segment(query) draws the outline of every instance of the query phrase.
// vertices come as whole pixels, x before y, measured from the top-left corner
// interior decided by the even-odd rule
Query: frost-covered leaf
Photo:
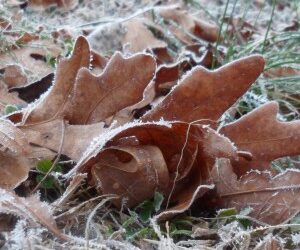
[[[42,10],[47,8],[48,7],[52,6],[56,6],[65,10],[70,10],[76,7],[78,3],[78,0],[28,0],[29,6],[36,9],[40,9]]]
[[[52,214],[51,208],[45,203],[40,201],[39,197],[35,195],[25,198],[17,196],[14,192],[5,190],[0,187],[0,214],[12,214],[27,220],[35,225],[39,225],[40,224],[44,226],[51,232],[57,236],[62,239],[66,239],[68,237],[61,233],[57,226]]]
[[[0,70],[4,70],[3,76],[2,78],[3,82],[7,85],[8,88],[14,87],[21,86],[25,85],[27,82],[27,77],[25,73],[23,68],[19,65],[15,64],[11,64],[11,65],[4,66],[6,67]]]
[[[179,122],[170,124],[159,123],[126,125],[122,128],[118,128],[100,137],[98,141],[91,147],[72,172],[86,170],[92,167],[92,173],[97,184],[102,192],[107,193],[117,193],[122,198],[128,198],[127,203],[129,207],[140,203],[145,199],[150,198],[154,195],[154,191],[159,191],[169,198],[173,205],[169,208],[167,216],[176,214],[185,211],[192,203],[196,197],[201,195],[213,186],[207,184],[207,178],[211,167],[213,166],[215,157],[227,157],[231,159],[236,158],[237,153],[231,142],[227,138],[223,137],[207,126],[199,125],[195,125],[189,126],[189,124]],[[120,206],[120,203],[114,203]]]
[[[28,155],[31,151],[31,149],[28,143],[28,141],[24,133],[11,122],[7,120],[1,119],[0,120],[0,144],[4,149],[8,149],[14,153],[16,153],[22,155]]]
[[[46,62],[46,56],[56,57],[62,53],[61,49],[55,44],[49,41],[45,40],[40,40],[36,41],[33,41],[20,48],[20,47],[10,51],[7,53],[0,53],[0,67],[3,68],[3,66],[11,64],[17,64],[23,67],[24,71],[28,73],[34,74],[35,77],[39,79],[53,72],[53,68]]]
[[[0,121],[0,146],[1,144],[0,159],[1,164],[0,167],[0,188],[10,189],[14,189],[16,187],[22,182],[27,179],[30,168],[30,163],[26,157],[30,155],[32,151],[25,134],[12,123],[9,121],[2,119]]]
[[[17,107],[23,107],[27,105],[24,101],[20,99],[16,93],[9,93],[7,89],[5,88],[0,88],[0,112],[3,114],[7,114],[5,111],[6,107],[9,105],[13,105]]]
[[[1,161],[0,170],[0,188],[11,190],[15,188],[24,181],[28,178],[28,174],[31,167],[31,164],[27,158],[23,156],[19,155],[13,154],[10,152],[4,152],[0,151],[0,163]]]
[[[176,82],[182,75],[186,70],[190,68],[190,67],[189,63],[187,59],[182,60],[172,64],[166,64],[160,65],[157,69],[157,70],[155,78],[155,84],[157,90],[162,85],[171,82],[173,87],[176,83]]]
[[[218,27],[214,25],[190,15],[188,12],[179,8],[169,7],[159,9],[158,13],[165,19],[170,22],[174,21],[177,25],[170,25],[170,30],[174,33],[177,38],[183,42],[188,44],[192,43],[192,35],[200,38],[210,42],[215,42],[218,38]]]
[[[103,123],[99,123],[88,125],[67,125],[64,121],[60,119],[56,119],[49,122],[41,123],[28,126],[22,126],[20,127],[25,134],[29,142],[42,147],[58,152],[58,151],[76,161],[80,159],[88,147],[93,141],[93,139],[99,136],[105,131]]]
[[[90,51],[88,43],[84,37],[79,37],[76,42],[74,48],[73,52],[70,58],[66,59],[61,59],[57,67],[56,75],[55,76],[55,80],[51,89],[37,101],[34,105],[29,107],[25,112],[24,117],[26,124],[31,124],[45,121],[54,119],[58,117],[62,117],[64,109],[68,101],[73,90],[74,83],[77,75],[78,70],[83,67],[89,68],[90,56]]]
[[[92,167],[92,174],[102,193],[109,194],[111,193],[119,195],[123,198],[129,199],[125,204],[130,207],[137,205],[147,199],[152,197],[156,190],[162,191],[168,187],[169,181],[169,174],[167,166],[161,151],[158,147],[150,145],[139,145],[135,146],[111,147],[102,151],[99,156],[99,161]],[[120,199],[116,202],[116,204],[120,205]]]
[[[237,175],[233,171],[232,167],[229,160],[223,158],[217,160],[211,174],[212,181],[215,183],[217,196],[212,196],[212,205],[223,208],[224,207],[235,207],[239,210],[245,208],[250,207],[251,209],[250,215],[260,221],[273,225],[283,223],[285,223],[300,211],[300,200],[298,199],[300,191],[300,171],[295,169],[289,169],[282,173],[274,177],[268,172],[264,172],[252,171],[238,179]]]
[[[210,71],[200,66],[193,68],[172,90],[156,107],[142,117],[143,121],[154,121],[162,118],[169,121],[178,121],[192,122],[198,120],[203,120],[207,119],[217,121],[224,112],[242,95],[246,92],[246,91],[257,78],[263,70],[264,66],[264,60],[262,56],[254,55],[237,60],[222,67],[214,71]]]
[[[99,122],[113,115],[118,111],[128,106],[134,105],[143,99],[143,94],[146,87],[150,83],[154,76],[156,68],[156,64],[154,58],[148,54],[136,54],[133,56],[125,59],[120,53],[116,53],[110,60],[107,65],[102,74],[98,76],[93,75],[88,69],[81,69],[78,74],[75,85],[72,100],[66,108],[68,112],[66,113],[65,118],[73,124],[87,124]]]
[[[234,170],[239,176],[253,169],[257,169],[262,170],[269,169],[271,161],[286,156],[300,155],[300,121],[282,122],[277,120],[278,108],[278,104],[275,102],[270,102],[256,109],[234,122],[223,127],[220,132],[232,140],[239,150],[251,152],[252,156],[252,160],[246,160],[241,158],[237,161],[233,162]]]
[[[123,45],[128,46],[128,50],[133,53],[141,52],[147,49],[165,48],[166,50],[167,45],[164,41],[160,40],[157,39],[153,34],[147,27],[148,26],[146,25],[151,26],[150,21],[142,18],[134,18],[126,22],[125,27],[126,25],[126,33],[123,41]]]

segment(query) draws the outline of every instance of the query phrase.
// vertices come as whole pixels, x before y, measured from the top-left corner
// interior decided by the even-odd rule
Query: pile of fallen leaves
[[[120,209],[133,208],[159,194],[163,198],[152,219],[161,223],[192,208],[197,212],[210,213],[222,208],[249,209],[247,216],[253,219],[255,225],[275,225],[286,223],[300,212],[300,201],[297,197],[300,190],[300,170],[291,168],[279,174],[270,168],[271,161],[286,156],[300,155],[300,121],[281,122],[277,120],[278,104],[273,101],[267,103],[225,126],[218,122],[222,116],[251,86],[264,70],[265,60],[261,55],[250,55],[213,70],[208,69],[220,63],[222,52],[214,54],[210,44],[221,39],[218,28],[192,16],[178,7],[159,9],[159,13],[172,33],[184,46],[184,51],[177,57],[170,52],[163,27],[151,22],[149,18],[134,18],[122,23],[123,36],[120,41],[123,53],[117,51],[111,56],[105,56],[92,50],[87,39],[79,35],[69,57],[64,59],[56,41],[40,39],[35,33],[17,34],[9,32],[11,23],[3,19],[1,25],[13,42],[9,48],[19,60],[17,65],[5,52],[0,55],[3,62],[0,95],[2,116],[0,122],[1,165],[0,170],[0,218],[3,222],[2,230],[11,231],[16,222],[15,218],[22,218],[28,229],[43,225],[61,241],[69,241],[73,236],[63,231],[75,221],[66,222],[62,220],[72,205],[72,198],[81,185],[91,191],[86,200],[102,195],[102,202],[111,201],[111,206]],[[54,34],[55,38],[67,35],[69,31],[64,30]],[[57,60],[54,75],[49,56]],[[48,188],[54,186],[61,192],[50,192]],[[207,45],[195,43],[195,39],[202,39]],[[100,30],[91,32],[89,39],[94,36]],[[245,40],[249,32],[241,33]],[[37,81],[29,77],[33,74],[37,77]],[[85,202],[85,198],[80,197],[80,201]],[[58,164],[63,158],[65,163]]]

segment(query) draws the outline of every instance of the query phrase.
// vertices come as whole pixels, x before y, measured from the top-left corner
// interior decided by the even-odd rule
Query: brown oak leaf
[[[116,53],[109,61],[102,74],[98,76],[93,75],[88,69],[81,69],[78,73],[74,88],[74,94],[71,101],[66,109],[68,111],[64,117],[73,124],[87,124],[102,121],[124,108],[135,104],[142,100],[143,98],[144,91],[152,80],[154,76],[156,68],[156,64],[154,58],[148,54],[136,54],[125,59],[120,53]]]
[[[35,124],[31,125],[20,126],[21,130],[26,136],[30,142],[41,147],[52,150],[58,152],[58,151],[76,161],[78,161],[82,156],[91,143],[93,143],[93,139],[105,132],[104,123],[99,123],[88,125],[68,125],[64,120],[60,119],[56,119],[48,122]]]
[[[257,169],[262,170],[269,169],[271,161],[281,157],[299,155],[300,151],[300,121],[282,122],[278,121],[276,117],[278,113],[278,104],[275,102],[270,102],[247,114],[238,120],[221,128],[220,133],[228,137],[236,146],[240,151],[249,151],[252,155],[252,160],[248,161],[242,158],[233,162],[234,170],[239,176],[253,169]]]
[[[178,121],[192,122],[201,119],[207,119],[215,121],[220,118],[223,113],[242,95],[243,95],[264,69],[264,58],[258,55],[255,55],[237,60],[214,71],[210,71],[200,66],[193,68],[172,90],[156,107],[142,117],[142,121],[151,121],[163,119],[170,121]]]
[[[103,193],[114,193],[127,200],[127,205],[132,206],[136,205],[147,198],[151,198],[155,190],[159,191],[170,197],[170,209],[163,215],[164,217],[182,212],[189,208],[196,196],[195,191],[199,195],[212,188],[206,181],[210,170],[214,163],[215,157],[221,157],[236,158],[237,154],[236,149],[228,139],[220,135],[208,127],[203,125],[191,125],[181,122],[168,124],[161,123],[141,124],[128,124],[124,127],[109,131],[98,140],[86,153],[83,157],[69,174],[69,176],[78,171],[87,171],[87,169],[92,168],[92,173],[97,184]],[[121,199],[113,203],[120,206]]]
[[[252,171],[238,179],[237,175],[233,171],[229,159],[222,159],[218,159],[211,173],[211,177],[216,186],[217,197],[213,197],[213,205],[219,207],[233,207],[240,209],[250,207],[251,211],[250,215],[260,221],[269,224],[274,225],[286,222],[300,211],[300,200],[297,198],[300,191],[300,171],[295,169],[289,169],[282,173],[274,177],[268,172],[264,172]]]
[[[90,51],[88,43],[84,37],[79,37],[76,42],[74,48],[73,52],[70,58],[60,60],[58,65],[54,83],[51,89],[35,103],[28,108],[25,112],[23,123],[29,124],[43,122],[57,118],[63,116],[63,112],[66,105],[73,90],[73,86],[77,75],[78,70],[83,67],[89,68],[90,56]]]

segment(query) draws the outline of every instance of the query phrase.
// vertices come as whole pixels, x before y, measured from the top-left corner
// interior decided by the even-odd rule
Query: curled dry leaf
[[[189,63],[187,59],[184,59],[180,61],[175,63],[166,65],[167,64],[160,65],[157,69],[156,75],[155,78],[155,85],[156,89],[160,88],[163,85],[167,83],[172,83],[172,85],[175,85],[176,81],[180,78],[182,74],[188,70],[190,68]]]
[[[30,33],[26,32],[20,36],[16,42],[16,44],[25,44],[35,40],[38,40],[39,38],[40,37],[36,34],[34,33]]]
[[[0,188],[0,214],[12,214],[23,218],[27,220],[35,225],[41,224],[47,228],[51,232],[57,236],[58,238],[66,240],[68,237],[62,233],[60,231],[57,226],[52,214],[51,209],[46,203],[40,201],[38,196],[35,195],[25,198],[17,196],[14,192],[10,191]]]
[[[269,102],[246,115],[234,122],[223,127],[220,132],[232,140],[239,150],[251,152],[253,160],[249,161],[241,158],[237,161],[233,161],[234,170],[239,176],[253,169],[265,170],[269,169],[271,161],[281,157],[299,155],[300,151],[300,121],[284,122],[278,121],[276,117],[278,113],[278,104],[275,102]]]
[[[223,113],[242,95],[243,95],[264,69],[264,60],[262,56],[254,55],[237,60],[214,71],[210,71],[200,66],[194,68],[185,76],[183,80],[176,85],[160,104],[142,117],[142,121],[154,121],[162,118],[169,121],[180,121],[191,122],[203,119],[207,119],[215,121],[220,118]]]
[[[92,167],[92,173],[96,182],[103,193],[112,193],[117,194],[122,198],[126,198],[128,206],[133,206],[138,204],[147,198],[151,198],[155,190],[162,192],[166,197],[170,196],[170,200],[172,204],[168,212],[163,215],[165,217],[171,214],[176,214],[188,209],[196,195],[195,192],[199,195],[213,187],[210,185],[205,185],[209,171],[213,165],[215,157],[220,157],[237,158],[236,150],[228,139],[219,135],[213,130],[206,126],[200,125],[191,125],[184,123],[178,123],[166,124],[152,123],[150,124],[133,124],[129,127],[121,129],[117,128],[115,134],[111,131],[111,136],[107,137],[106,140],[94,145],[78,163],[78,167],[87,169]],[[114,203],[119,206],[121,205],[121,199]],[[80,170],[75,168],[74,172]]]
[[[223,207],[235,207],[238,209],[242,209],[248,207],[252,208],[250,215],[260,221],[269,224],[274,225],[286,222],[300,211],[300,201],[298,198],[300,191],[300,171],[295,169],[290,169],[272,178],[271,173],[265,172],[252,171],[238,179],[232,168],[229,159],[218,159],[211,173],[211,177],[216,186],[217,197],[213,197],[213,202],[214,206]]]
[[[102,151],[99,160],[93,167],[92,174],[97,184],[105,194],[109,194],[113,193],[118,194],[122,194],[124,198],[128,199],[126,203],[127,206],[131,207],[138,204],[142,201],[152,197],[154,192],[157,190],[162,190],[166,189],[169,183],[169,175],[165,160],[159,148],[151,145],[139,145],[135,146],[111,147]]]

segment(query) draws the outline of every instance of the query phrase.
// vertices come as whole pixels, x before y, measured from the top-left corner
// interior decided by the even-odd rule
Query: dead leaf
[[[262,170],[269,169],[271,161],[286,156],[300,155],[300,121],[284,122],[278,121],[276,117],[279,109],[277,102],[269,102],[246,115],[234,122],[223,127],[220,131],[220,133],[228,137],[236,146],[240,151],[249,151],[252,155],[252,160],[248,161],[242,158],[232,163],[236,174],[240,176],[248,171],[252,169],[257,169]]]
[[[27,45],[17,49],[14,49],[6,53],[0,54],[0,64],[1,68],[9,64],[17,64],[22,66],[24,70],[29,73],[26,75],[32,74],[39,79],[53,72],[53,68],[46,62],[46,57],[49,56],[56,57],[61,54],[61,49],[57,45],[45,40],[39,40],[37,41],[29,42]]]
[[[30,155],[32,151],[30,146],[25,136],[25,134],[12,123],[9,121],[2,119],[0,121],[0,143],[1,147],[0,156],[1,161],[0,172],[0,188],[10,189],[14,189],[21,183],[27,179],[30,168],[30,163],[26,157]]]
[[[75,8],[78,4],[78,0],[28,0],[29,6],[33,8],[39,9],[43,9],[42,10],[46,8],[54,5],[65,10],[70,10]]]
[[[26,137],[24,133],[11,122],[7,120],[1,119],[0,120],[0,145],[2,146],[2,150],[4,149],[8,149],[12,152],[21,155],[29,155],[31,151],[29,144]]]
[[[277,68],[273,68],[269,69],[264,72],[264,77],[274,79],[272,78],[285,77],[300,75],[300,71],[296,69],[289,67],[279,67]]]
[[[174,8],[166,7],[168,8],[163,8],[159,9],[158,13],[166,20],[175,22],[178,26],[171,25],[170,29],[175,35],[178,39],[187,44],[191,44],[193,39],[192,38],[191,34],[204,40],[211,42],[217,41],[219,32],[218,27],[205,21],[198,19],[191,15],[186,11],[179,8],[178,7]]]
[[[27,105],[24,101],[20,99],[16,93],[9,93],[7,89],[5,88],[0,88],[0,111],[3,115],[5,113],[5,109],[7,105],[14,105],[18,107],[24,107]]]
[[[228,37],[230,37],[230,39],[236,39],[239,44],[242,44],[249,40],[253,35],[254,33],[259,34],[261,35],[259,29],[259,28],[255,27],[246,21],[245,20],[244,18],[240,17],[225,17],[224,20],[228,25],[227,32],[226,32]]]
[[[102,152],[98,162],[92,167],[92,174],[101,191],[105,194],[116,194],[126,199],[125,202],[126,206],[130,207],[134,206],[147,199],[152,197],[155,191],[163,191],[168,187],[169,181],[169,173],[163,156],[159,148],[151,145],[141,145],[137,146],[110,147]],[[119,200],[113,202],[120,207],[120,200]]]
[[[160,40],[157,39],[153,34],[147,27],[148,26],[154,26],[154,24],[150,24],[150,21],[142,18],[134,18],[130,20],[125,24],[127,31],[123,41],[123,46],[126,46],[126,43],[129,47],[127,48],[130,52],[134,53],[141,52],[147,49],[155,49],[159,48],[162,49],[162,48],[166,49],[167,45],[164,41]]]
[[[153,109],[142,117],[142,121],[153,121],[163,119],[170,121],[180,121],[191,122],[202,119],[215,121],[219,119],[224,112],[242,95],[246,92],[246,91],[257,78],[263,70],[264,66],[264,58],[258,55],[255,55],[237,60],[214,71],[210,71],[200,66],[193,68],[185,77],[182,81],[178,83],[166,97]]]
[[[26,136],[28,138],[29,142],[42,147],[58,152],[59,151],[63,154],[69,156],[72,160],[78,161],[82,156],[85,151],[93,141],[93,139],[100,135],[105,131],[104,127],[104,123],[99,123],[88,125],[70,125],[66,124],[62,119],[59,119],[48,122],[31,125],[19,126],[19,127]],[[76,139],[76,143],[74,143],[74,139]]]
[[[12,65],[7,65],[4,69],[4,71],[2,79],[7,86],[9,88],[13,87],[22,86],[26,84],[27,82],[27,77],[22,67],[18,65],[14,64]]]
[[[21,217],[36,225],[40,224],[44,226],[51,232],[59,238],[64,240],[68,240],[68,236],[63,234],[58,228],[52,214],[51,209],[46,203],[40,201],[39,197],[35,195],[25,198],[17,196],[14,192],[10,191],[0,188],[0,213],[11,214]]]
[[[211,173],[211,177],[216,186],[216,192],[218,196],[214,198],[215,205],[224,208],[236,207],[238,210],[248,207],[252,208],[250,215],[258,220],[271,225],[286,223],[300,211],[300,200],[297,198],[300,191],[300,174],[299,170],[293,169],[289,169],[282,173],[272,178],[272,175],[268,172],[264,172],[252,171],[239,179],[234,172],[228,159],[218,159]]]
[[[12,190],[18,186],[24,181],[28,178],[28,174],[31,167],[31,165],[27,158],[21,155],[11,154],[13,153],[8,152],[4,152],[0,151],[0,159],[1,163],[0,170],[0,188],[6,189],[8,190]]]
[[[108,63],[109,59],[101,55],[95,51],[92,50],[91,53],[92,58],[91,61],[92,71],[94,74],[98,74],[102,72],[102,71]],[[98,71],[101,70],[101,72]]]
[[[74,169],[67,175],[70,176],[74,173],[80,171],[86,171],[91,167],[94,179],[103,193],[116,193],[122,198],[128,198],[127,202],[128,206],[134,206],[141,202],[146,198],[150,198],[154,191],[157,190],[170,197],[171,205],[169,210],[161,216],[161,218],[176,214],[186,210],[198,195],[202,195],[213,186],[206,184],[207,176],[216,156],[222,156],[232,158],[236,157],[236,150],[228,139],[221,136],[207,126],[199,125],[191,125],[184,123],[172,123],[171,125],[155,123],[149,124],[134,124],[108,131],[99,138],[84,155],[78,162]],[[120,200],[114,203],[120,207]],[[173,186],[174,182],[176,183],[175,188]]]
[[[135,104],[143,99],[143,94],[146,87],[154,77],[156,66],[154,58],[148,54],[137,54],[131,57],[125,58],[119,53],[116,53],[110,60],[107,65],[102,74],[98,76],[94,76],[88,69],[81,69],[78,74],[74,89],[74,94],[71,101],[66,109],[68,111],[64,117],[73,124],[86,124],[99,122],[113,115],[118,111],[124,108]]]
[[[187,59],[184,59],[180,61],[172,64],[163,64],[158,67],[157,70],[155,78],[155,84],[157,90],[160,86],[160,85],[171,82],[176,82],[184,72],[186,72],[187,69],[189,69],[189,64]]]
[[[16,44],[25,44],[35,40],[38,40],[39,38],[40,37],[36,34],[34,33],[30,33],[26,32],[23,34],[17,39]]]
[[[30,124],[34,123],[43,122],[57,118],[62,117],[64,109],[73,90],[74,83],[77,75],[78,70],[83,67],[89,68],[90,52],[88,43],[84,37],[79,37],[76,42],[74,48],[72,55],[69,59],[61,59],[57,67],[57,71],[55,77],[55,81],[52,87],[47,94],[43,96],[33,105],[26,110],[24,115],[25,119],[23,122]]]
[[[10,21],[3,17],[0,17],[0,28],[4,30],[9,30],[11,29],[11,25]]]

